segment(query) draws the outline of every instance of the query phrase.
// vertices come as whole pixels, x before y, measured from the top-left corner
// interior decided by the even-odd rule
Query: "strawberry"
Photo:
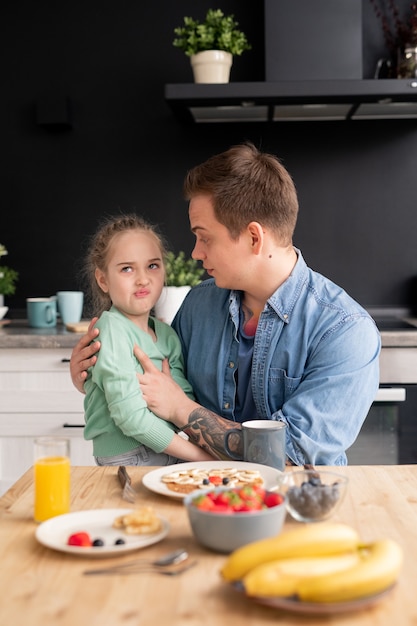
[[[283,501],[283,499],[281,495],[277,493],[269,492],[267,492],[264,497],[264,504],[269,508],[280,505]]]
[[[241,488],[239,494],[242,499],[245,500],[251,501],[256,500],[262,501],[262,496],[261,496],[255,491],[253,487],[248,485]]]
[[[260,510],[265,507],[263,506],[262,502],[255,499],[249,499],[245,498],[247,499],[242,499],[240,505],[237,505],[235,509],[234,510],[239,512]]]
[[[213,509],[212,510],[213,513],[233,513],[235,509],[231,506],[227,504],[220,503],[216,503]]]
[[[216,493],[213,499],[216,505],[229,505],[231,498],[231,494],[226,492],[221,492],[217,494]]]
[[[89,534],[86,532],[78,532],[71,535],[68,539],[68,545],[82,547],[92,547],[92,541]]]
[[[217,475],[212,475],[214,476],[209,476],[209,482],[214,485],[218,486],[222,485],[222,477]]]
[[[193,503],[198,509],[209,511],[214,509],[215,508],[215,504],[213,500],[210,496],[210,494],[204,494],[200,496],[198,496],[194,501],[193,499]]]

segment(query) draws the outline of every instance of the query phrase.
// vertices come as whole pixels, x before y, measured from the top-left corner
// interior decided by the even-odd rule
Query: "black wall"
[[[410,304],[409,282],[417,272],[417,204],[416,200],[417,128],[416,120],[198,125],[184,127],[173,117],[163,98],[164,83],[192,81],[188,58],[172,46],[173,30],[185,15],[202,18],[209,6],[233,13],[254,47],[234,61],[231,80],[255,81],[264,79],[263,9],[261,0],[200,0],[97,1],[93,0],[50,0],[7,2],[1,4],[2,38],[2,89],[0,129],[4,165],[1,169],[1,217],[0,240],[10,251],[2,261],[21,272],[16,295],[5,300],[12,309],[25,307],[25,297],[51,295],[58,290],[80,288],[78,274],[88,236],[94,231],[101,216],[134,209],[162,227],[173,249],[191,251],[194,237],[189,233],[187,210],[181,191],[183,176],[188,168],[235,143],[248,140],[278,155],[295,179],[300,199],[300,215],[295,238],[310,266],[337,281],[365,306],[406,306]],[[363,0],[364,22],[364,78],[372,78],[376,60],[385,53],[380,26],[367,0]],[[71,111],[65,112],[66,97],[70,99]],[[410,1],[403,0],[397,4],[408,9]]]

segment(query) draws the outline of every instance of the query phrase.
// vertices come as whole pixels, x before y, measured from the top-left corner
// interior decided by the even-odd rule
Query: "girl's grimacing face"
[[[115,236],[110,246],[107,258],[107,266],[105,271],[96,270],[96,277],[98,284],[102,290],[109,294],[113,305],[133,321],[138,317],[148,317],[152,308],[158,300],[164,286],[165,274],[161,250],[155,237],[149,232],[138,230],[129,230]]]

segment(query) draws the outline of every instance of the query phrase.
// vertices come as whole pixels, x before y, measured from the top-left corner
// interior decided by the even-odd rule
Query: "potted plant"
[[[245,34],[237,28],[239,23],[235,21],[234,15],[225,16],[221,10],[209,9],[203,23],[190,17],[184,17],[184,25],[173,29],[176,37],[173,41],[173,45],[181,50],[190,58],[194,76],[194,82],[199,83],[229,83],[230,71],[234,55],[241,55],[244,51],[252,49]]]
[[[4,295],[14,295],[16,288],[16,284],[18,277],[18,272],[6,266],[0,265],[0,306],[3,306],[4,302]],[[4,245],[0,244],[0,257],[4,256],[8,254],[8,252]]]
[[[204,270],[198,262],[191,258],[186,258],[185,253],[181,250],[177,255],[171,251],[165,256],[166,284],[158,301],[155,305],[155,316],[170,325],[182,302],[190,289],[200,283],[204,274]]]

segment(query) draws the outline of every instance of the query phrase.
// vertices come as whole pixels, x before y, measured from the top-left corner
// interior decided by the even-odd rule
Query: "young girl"
[[[173,425],[153,415],[142,397],[136,374],[143,371],[133,354],[134,345],[138,344],[161,370],[163,359],[168,358],[172,376],[188,395],[193,398],[191,386],[184,377],[180,343],[175,331],[168,325],[149,315],[161,293],[165,278],[164,260],[165,249],[161,238],[150,224],[134,214],[108,219],[94,235],[87,260],[86,273],[89,280],[93,304],[97,315],[101,315],[96,325],[100,330],[100,355],[95,366],[89,370],[85,386],[85,439],[93,441],[93,453],[98,465],[166,465],[183,460],[191,461],[212,460],[211,456],[176,433]]]

